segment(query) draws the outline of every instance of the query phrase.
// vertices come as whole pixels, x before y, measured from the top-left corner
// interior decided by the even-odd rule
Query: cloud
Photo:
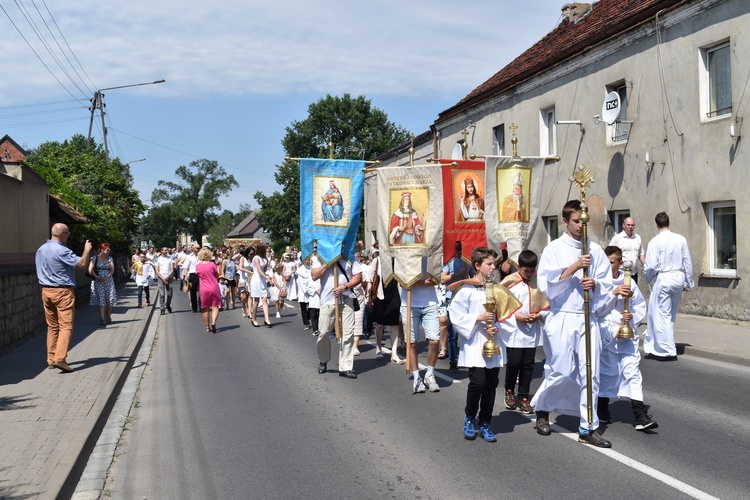
[[[222,0],[215,1],[133,0],[126,3],[83,0],[62,0],[49,4],[56,22],[95,86],[99,88],[165,78],[170,84],[147,92],[157,95],[190,96],[270,94],[281,95],[297,92],[355,93],[410,96],[432,93],[444,96],[472,89],[540,36],[531,34],[524,37],[523,26],[535,9],[559,3],[550,0],[525,2],[522,8],[491,0],[477,0],[467,5],[443,0],[425,1],[374,0],[369,2],[333,0],[302,2],[295,0],[256,1]],[[62,93],[62,89],[42,66],[5,18],[5,40],[0,44],[9,67],[22,68],[25,76],[15,83],[4,81],[0,90],[3,97],[22,94],[28,99],[42,92]],[[14,5],[5,8],[55,74],[74,95],[80,94],[56,65]],[[41,29],[53,48],[58,51],[48,31]],[[554,8],[547,18],[554,19],[560,12]],[[54,30],[54,26],[45,10],[41,10]],[[546,32],[554,25],[550,25],[533,33]]]

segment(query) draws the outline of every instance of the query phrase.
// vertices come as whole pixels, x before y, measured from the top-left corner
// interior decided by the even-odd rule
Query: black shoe
[[[536,422],[535,426],[537,433],[543,436],[549,436],[551,433],[551,427],[549,423],[549,412],[537,411],[536,414]]]
[[[584,435],[579,432],[579,436],[578,441],[582,443],[589,444],[597,447],[604,448],[611,448],[611,442],[603,438],[600,433],[596,429],[590,433]]]
[[[211,324],[211,329],[212,333],[216,333],[217,331],[216,324],[214,323]]]
[[[162,309],[161,311],[161,315],[165,315],[165,310]]]
[[[167,311],[170,313],[172,313],[172,309],[171,306],[166,306]]]
[[[457,361],[450,361],[449,364],[449,371],[452,372],[457,372],[458,370],[458,366]]]
[[[272,327],[272,324],[268,322],[264,321],[264,323],[265,327],[270,328]]]
[[[318,373],[321,374],[322,374],[326,373],[327,369],[327,363],[319,363],[318,369]]]
[[[345,377],[349,379],[357,379],[357,374],[351,370],[346,370],[348,371],[340,371],[338,372],[340,377]]]
[[[651,419],[649,415],[645,414],[641,414],[636,417],[636,424],[635,429],[639,431],[643,431],[652,429],[656,429],[658,426],[657,422]]]

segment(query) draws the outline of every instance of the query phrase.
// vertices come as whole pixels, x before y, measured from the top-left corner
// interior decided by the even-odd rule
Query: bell
[[[489,336],[491,337],[483,344],[482,352],[483,356],[490,358],[500,353],[499,345],[495,342],[493,336]]]
[[[616,337],[618,339],[634,339],[634,334],[633,329],[627,324],[623,324],[618,330]]]

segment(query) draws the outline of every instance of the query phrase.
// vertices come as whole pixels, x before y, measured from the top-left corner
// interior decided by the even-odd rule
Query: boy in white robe
[[[606,304],[596,314],[600,322],[600,330],[603,344],[600,361],[600,388],[597,408],[600,421],[607,423],[612,423],[609,407],[609,398],[627,398],[631,400],[631,405],[636,421],[636,430],[643,431],[657,428],[658,424],[651,419],[643,402],[642,378],[639,366],[641,357],[638,349],[639,337],[636,327],[646,314],[646,306],[644,298],[637,286],[624,283],[624,274],[619,271],[622,261],[622,250],[616,246],[608,246],[604,250],[610,262],[613,276],[613,289]],[[634,339],[617,339],[617,334],[623,323],[625,319],[633,331]],[[628,313],[623,313],[624,299],[631,293]]]
[[[566,227],[566,232],[546,246],[542,254],[537,274],[539,289],[548,298],[551,308],[545,323],[543,342],[546,357],[545,366],[545,379],[530,403],[536,410],[536,428],[539,435],[550,436],[549,412],[554,411],[562,414],[579,416],[579,442],[605,448],[611,447],[611,443],[596,430],[599,425],[596,409],[598,382],[600,340],[597,322],[592,320],[589,326],[591,338],[590,344],[592,408],[592,422],[588,423],[588,402],[587,393],[584,290],[588,290],[590,311],[596,310],[612,289],[612,281],[609,261],[599,245],[593,242],[588,243],[589,254],[582,255],[582,241],[581,202],[577,200],[569,200],[562,209],[562,219]],[[583,268],[589,268],[589,276],[584,279]]]
[[[538,289],[536,274],[538,263],[538,256],[532,250],[523,250],[518,257],[518,271],[506,277],[501,284],[509,289],[523,305],[509,320],[514,327],[509,335],[500,334],[507,349],[508,359],[505,374],[504,406],[510,410],[517,409],[526,415],[534,412],[529,400],[530,387],[535,359],[536,348],[542,345],[542,339],[544,320],[549,312],[549,303],[546,298]],[[518,393],[513,393],[518,380]]]
[[[463,432],[466,440],[474,440],[479,433],[486,442],[495,442],[497,439],[490,426],[499,377],[499,369],[504,363],[506,351],[499,341],[500,353],[487,358],[483,354],[483,346],[490,336],[494,336],[498,332],[498,328],[512,328],[506,321],[522,304],[504,287],[494,284],[492,293],[495,303],[495,312],[489,312],[484,308],[487,301],[486,281],[494,271],[495,251],[480,246],[472,252],[472,266],[476,272],[477,278],[456,283],[451,286],[455,293],[449,307],[450,319],[459,337],[459,347],[458,364],[469,368],[469,375]]]

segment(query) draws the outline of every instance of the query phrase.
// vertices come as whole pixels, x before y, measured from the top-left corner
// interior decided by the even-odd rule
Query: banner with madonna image
[[[350,160],[304,159],[300,159],[300,232],[303,260],[308,257],[316,250],[320,259],[326,267],[335,263],[342,254],[350,261],[354,259],[354,251],[361,212],[364,187],[364,161]]]
[[[460,241],[462,245],[462,259],[470,263],[471,253],[475,247],[487,247],[487,237],[485,227],[486,196],[485,181],[485,161],[477,161],[441,159],[442,169],[444,217],[443,248],[443,263],[446,264],[456,256],[456,243]]]
[[[442,266],[441,251],[443,227],[443,192],[441,170],[439,165],[428,166],[386,167],[377,169],[378,187],[377,193],[378,207],[378,239],[380,248],[382,276],[385,285],[395,278],[403,288],[409,288],[420,279],[424,270],[429,278],[437,284],[440,280]]]
[[[487,238],[490,247],[499,251],[503,242],[507,244],[509,261],[516,267],[519,253],[528,247],[529,240],[535,229],[538,219],[542,182],[542,172],[546,159],[542,157],[528,157],[486,156],[485,161],[486,167],[486,210],[485,214]]]

